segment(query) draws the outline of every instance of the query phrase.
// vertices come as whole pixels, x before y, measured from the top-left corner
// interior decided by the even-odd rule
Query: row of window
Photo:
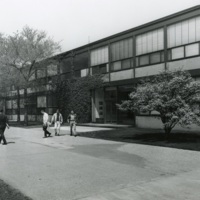
[[[192,44],[179,47],[170,49],[169,51],[168,49],[168,60],[182,59],[185,58],[194,56],[198,56],[200,51],[199,47],[199,43],[194,43],[196,44]]]
[[[27,110],[27,114],[30,115],[41,115],[41,108],[32,107],[28,107]],[[16,115],[18,114],[18,110],[16,109],[6,109],[6,115]],[[57,108],[53,107],[54,108],[46,108],[46,112],[51,115],[55,113]],[[20,108],[19,113],[21,114],[19,115],[23,115],[25,114],[25,110],[24,108]]]

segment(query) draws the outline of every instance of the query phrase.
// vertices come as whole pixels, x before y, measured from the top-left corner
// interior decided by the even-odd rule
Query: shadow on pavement
[[[85,137],[96,138],[115,141],[131,143],[145,144],[150,145],[158,146],[175,148],[182,149],[198,151],[200,151],[200,134],[196,133],[183,132],[173,132],[169,135],[166,138],[166,134],[161,131],[163,130],[149,130],[133,128],[126,128],[124,129],[120,129],[105,131],[87,132],[83,133],[79,133],[80,136]]]

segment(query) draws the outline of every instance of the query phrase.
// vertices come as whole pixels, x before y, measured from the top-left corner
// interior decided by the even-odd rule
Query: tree
[[[177,71],[165,71],[151,78],[145,80],[136,87],[134,91],[130,93],[130,100],[124,101],[120,104],[117,105],[120,110],[130,110],[134,112],[146,111],[150,112],[152,111],[156,111],[160,114],[160,118],[162,122],[164,127],[165,133],[169,134],[174,127],[178,124],[184,127],[191,125],[192,123],[200,125],[200,112],[199,108],[200,102],[200,83],[194,80],[188,72],[179,70]]]
[[[13,33],[13,35],[7,36],[0,34],[0,66],[1,66],[0,70],[3,75],[0,82],[6,85],[14,85],[18,88],[24,88],[24,93],[25,103],[27,103],[27,88],[35,86],[36,82],[37,81],[33,81],[35,75],[37,70],[45,67],[44,63],[47,59],[51,57],[60,50],[60,45],[51,38],[47,36],[47,34],[43,31],[34,30],[26,25],[20,32]],[[27,109],[25,105],[25,122],[28,123],[27,113]]]

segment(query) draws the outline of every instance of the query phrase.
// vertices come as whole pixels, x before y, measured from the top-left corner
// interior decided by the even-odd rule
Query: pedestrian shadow
[[[12,142],[7,142],[7,144],[15,144],[15,142],[11,141]]]

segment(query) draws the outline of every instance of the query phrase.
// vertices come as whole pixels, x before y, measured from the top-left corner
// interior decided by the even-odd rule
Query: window
[[[76,70],[75,72],[74,70],[74,76],[77,77],[81,77],[81,71],[80,70]]]
[[[57,97],[54,95],[49,95],[47,99],[48,103],[48,107],[57,107]]]
[[[175,59],[183,58],[184,56],[184,47],[178,47],[180,48],[175,48],[171,50],[171,56],[172,60]]]
[[[37,107],[39,108],[48,106],[45,104],[47,104],[46,101],[46,96],[38,96],[37,99]]]
[[[199,55],[199,43],[197,43],[195,44],[187,45],[185,48],[186,57],[194,56]]]
[[[64,73],[72,71],[71,70],[71,65],[72,59],[73,58],[69,57],[64,59],[60,62],[60,73]]]
[[[108,46],[104,46],[106,47],[102,47],[91,51],[91,56],[90,54],[91,60],[91,66],[93,66],[103,64],[108,62]]]
[[[114,62],[111,64],[111,71],[116,71],[121,70],[128,69],[132,67],[133,67],[133,63],[132,59],[127,59],[125,60]]]
[[[149,55],[143,55],[145,56],[140,56],[139,63],[141,65],[148,65],[149,63]]]
[[[150,55],[150,63],[152,64],[161,62],[161,57],[160,52],[157,52]]]
[[[121,61],[117,61],[119,62],[115,62],[111,64],[111,71],[114,71],[121,70]]]
[[[199,56],[199,43],[193,43],[195,44],[185,45],[181,47],[175,48],[173,48],[168,50],[168,60],[173,60],[178,59],[185,58],[193,56]]]
[[[159,63],[164,62],[164,52],[162,51],[158,52],[152,53],[151,54],[143,55],[136,57],[136,66],[142,66],[151,64],[155,64]]]
[[[200,41],[200,16],[191,19],[185,20],[181,22],[168,26],[167,31],[168,44],[168,48],[170,48],[174,47],[191,43],[195,42]]]
[[[81,77],[84,77],[88,75],[89,71],[89,69],[82,69],[81,72]]]
[[[113,43],[111,45],[111,61],[115,61],[131,57],[133,56],[133,39],[131,38],[129,38],[127,39]]]
[[[74,58],[74,66],[76,70],[79,69],[83,69],[88,67],[89,53],[87,52],[83,52],[85,53],[77,54],[76,55]]]
[[[107,73],[107,64],[105,64],[101,65],[92,67],[92,74],[99,74],[97,73],[103,74]]]
[[[161,29],[157,29],[153,31],[148,32],[137,36],[136,39],[136,56],[149,53],[161,50],[165,49],[164,48],[164,32],[162,27]]]
[[[122,63],[122,69],[128,69],[134,66],[133,65],[132,59],[126,59],[128,60],[123,60]]]

